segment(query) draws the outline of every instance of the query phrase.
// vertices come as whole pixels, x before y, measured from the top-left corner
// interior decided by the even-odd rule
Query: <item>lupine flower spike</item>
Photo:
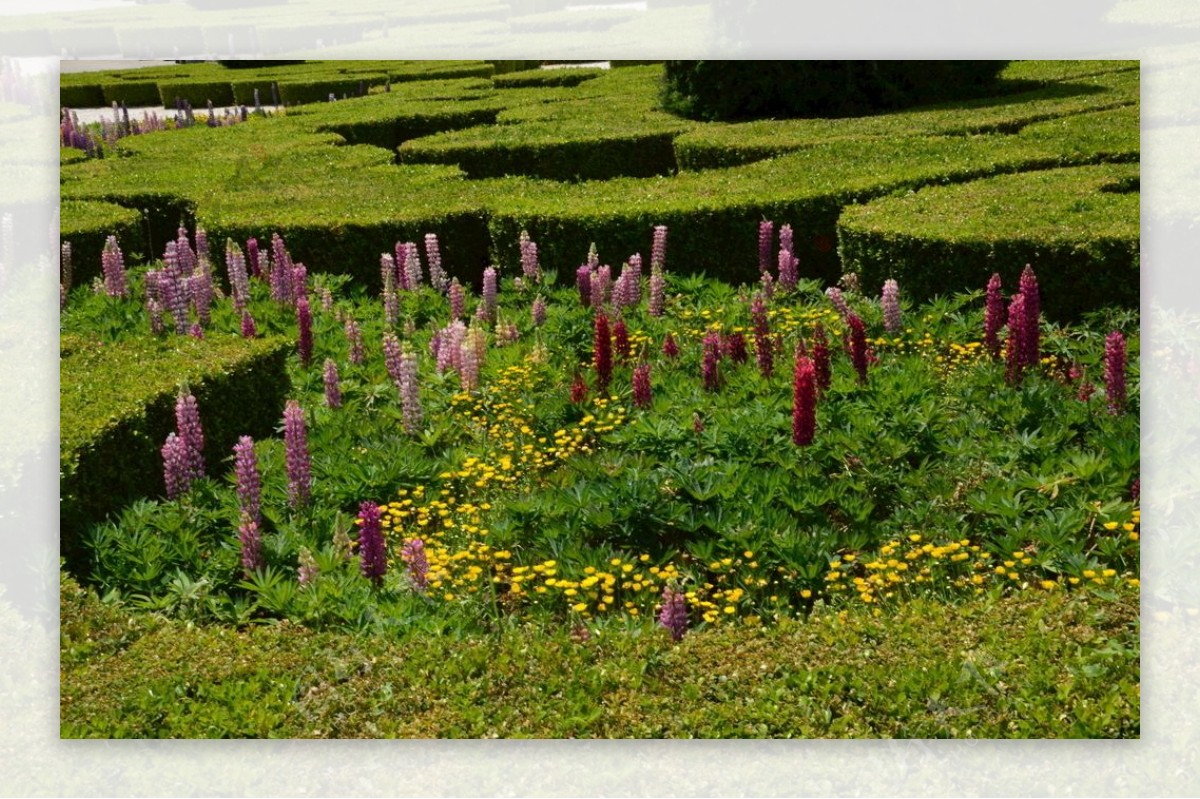
[[[670,632],[673,641],[679,642],[686,633],[688,625],[688,617],[686,597],[683,593],[669,586],[664,589],[659,617],[659,624]]]
[[[893,279],[887,279],[883,286],[881,300],[885,330],[890,333],[896,333],[900,331],[902,326],[902,319],[899,298],[899,289],[897,281]]]
[[[994,360],[999,358],[1000,352],[1000,345],[999,332],[1005,323],[1006,314],[1001,293],[1001,279],[999,273],[994,273],[987,283],[984,317],[984,346],[991,355]]]
[[[1105,348],[1105,369],[1104,374],[1108,409],[1110,414],[1119,415],[1124,411],[1126,400],[1126,362],[1127,350],[1125,337],[1118,331],[1113,331],[1106,337]]]
[[[358,517],[360,566],[362,574],[376,586],[380,586],[387,571],[386,547],[382,525],[380,507],[373,502],[363,501],[360,505],[360,512]]]
[[[296,508],[306,505],[311,495],[311,464],[307,441],[307,432],[303,409],[296,400],[289,400],[286,404],[284,415],[284,435],[286,468],[288,480],[288,500],[291,507]]]
[[[601,310],[594,318],[594,352],[593,357],[596,374],[596,392],[603,395],[606,391],[612,376],[612,342],[607,315]]]
[[[639,408],[646,408],[650,406],[652,400],[650,378],[650,365],[646,363],[641,363],[634,369],[632,379],[634,405]]]
[[[794,370],[793,393],[793,442],[798,446],[806,446],[812,443],[815,430],[815,409],[817,388],[815,370],[813,362],[809,357],[801,355],[797,357]]]

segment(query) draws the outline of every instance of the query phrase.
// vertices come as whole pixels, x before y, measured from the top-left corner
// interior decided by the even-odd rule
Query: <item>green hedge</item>
[[[185,381],[198,400],[205,437],[205,460],[213,473],[241,435],[270,436],[280,419],[289,385],[284,362],[293,345],[281,338],[251,340],[212,336],[202,341],[183,336],[115,344],[65,335],[60,343],[60,441],[61,551],[71,562],[80,556],[78,546],[83,529],[138,497],[162,496],[164,490],[160,446],[175,427],[174,408],[178,387]]]
[[[585,81],[605,75],[605,69],[575,67],[573,68],[537,69],[515,72],[494,77],[493,82],[497,88],[539,87],[552,86],[576,86]]]
[[[157,84],[161,103],[166,109],[174,108],[178,98],[188,101],[195,108],[204,108],[209,100],[216,106],[229,106],[235,103],[232,85],[226,81],[161,81]]]
[[[103,86],[98,83],[92,83],[69,85],[61,85],[59,91],[59,101],[60,107],[76,109],[105,107],[106,103]]]
[[[152,81],[112,81],[102,83],[104,99],[103,105],[110,105],[115,102],[124,104],[129,107],[152,107],[160,105],[161,101],[157,83]]]
[[[360,96],[360,91],[367,92],[371,87],[384,85],[388,80],[387,75],[376,73],[351,77],[343,76],[279,81],[278,86],[281,101],[285,104],[290,105],[309,103],[327,102],[331,93],[340,100],[344,95],[349,98]]]
[[[72,286],[86,285],[95,277],[102,275],[101,255],[108,235],[116,235],[127,264],[135,260],[134,254],[147,255],[143,219],[139,211],[111,203],[95,201],[77,201],[65,200],[60,205],[60,240],[72,244]]]
[[[1106,305],[1139,305],[1139,198],[1137,165],[1102,165],[1029,172],[975,181],[965,185],[925,188],[906,196],[890,197],[846,208],[838,222],[839,249],[846,269],[860,273],[865,288],[875,289],[891,276],[898,280],[906,296],[919,301],[961,286],[984,288],[991,274],[999,272],[1008,291],[1014,290],[1024,264],[1031,264],[1037,273],[1048,318],[1075,320],[1082,312]]]

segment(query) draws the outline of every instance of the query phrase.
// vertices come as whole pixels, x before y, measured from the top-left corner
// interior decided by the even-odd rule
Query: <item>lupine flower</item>
[[[704,431],[705,427],[703,416],[699,411],[694,411],[692,422],[693,432],[698,435]]]
[[[780,248],[778,259],[778,283],[781,289],[788,291],[795,289],[798,281],[797,265],[798,261],[790,250]]]
[[[847,303],[841,290],[836,287],[828,287],[825,293],[828,298],[843,317],[848,320],[852,313]]]
[[[598,268],[600,264],[597,248],[595,242],[590,243],[587,258],[587,264],[590,270],[594,270]]]
[[[436,334],[437,349],[434,355],[438,373],[442,374],[452,369],[458,371],[460,364],[462,343],[466,340],[467,328],[461,319],[456,319]]]
[[[122,253],[115,236],[109,235],[106,240],[102,253],[102,269],[104,276],[104,285],[106,293],[112,297],[128,297],[128,290]]]
[[[304,411],[296,400],[288,400],[285,407],[284,418],[284,432],[286,469],[288,478],[288,498],[290,507],[297,508],[306,505],[311,495],[311,463],[307,440],[307,432]]]
[[[399,387],[401,398],[403,421],[406,432],[413,434],[419,432],[422,420],[422,409],[419,397],[419,391],[418,370],[419,366],[417,354],[410,349],[406,348],[401,355]]]
[[[582,374],[577,371],[574,376],[570,389],[570,401],[577,405],[581,404],[586,400],[588,393],[587,385],[582,376]]]
[[[1105,370],[1104,375],[1108,408],[1110,414],[1117,415],[1123,412],[1126,401],[1126,363],[1127,347],[1125,337],[1118,331],[1113,331],[1106,337],[1105,346]]]
[[[262,277],[262,271],[259,258],[260,254],[256,238],[250,237],[246,243],[246,253],[247,263],[251,276],[256,277]]]
[[[272,250],[274,261],[270,274],[270,280],[273,298],[277,301],[283,303],[291,303],[294,299],[291,283],[293,266],[290,256],[287,251],[284,240],[277,233],[272,235]]]
[[[669,586],[664,588],[659,618],[659,624],[670,632],[673,641],[679,642],[688,630],[688,618],[687,603],[685,594]]]
[[[381,285],[385,293],[388,286],[396,284],[397,280],[396,262],[394,257],[388,253],[382,253],[380,256],[380,273]]]
[[[241,552],[241,562],[244,573],[248,576],[266,565],[263,557],[260,525],[253,519],[243,515],[239,523],[238,535]]]
[[[1040,294],[1036,277],[1030,265],[1027,264],[1022,272],[1019,283],[1020,291],[1024,298],[1024,309],[1025,319],[1022,360],[1025,367],[1036,368],[1040,360]]]
[[[477,336],[469,335],[477,329],[473,328],[466,332],[463,339],[458,348],[457,367],[460,380],[460,385],[463,391],[473,391],[478,385],[481,359],[479,355],[479,351],[475,343]]]
[[[248,310],[243,309],[241,317],[241,336],[248,339],[257,337],[257,328],[254,319]]]
[[[407,243],[403,242],[397,241],[394,247],[394,265],[396,272],[396,284],[400,290],[408,290],[412,288],[409,281],[409,276],[407,268],[407,261],[409,253]]]
[[[661,268],[665,268],[665,251],[667,240],[668,228],[664,225],[659,225],[654,227],[653,234],[651,256],[651,269],[656,265]]]
[[[349,345],[349,362],[356,365],[361,365],[365,359],[365,355],[362,336],[361,332],[355,320],[351,318],[347,318],[344,327],[345,334]]]
[[[613,287],[613,294],[612,298],[614,308],[619,311],[628,304],[626,286],[628,282],[628,273],[623,271],[616,280]]]
[[[152,335],[159,336],[165,332],[165,325],[163,317],[163,309],[158,300],[151,296],[147,296],[146,301],[146,308],[149,318]],[[65,303],[65,292],[63,298]]]
[[[897,281],[893,279],[889,279],[884,282],[881,297],[881,305],[883,313],[885,330],[891,333],[897,333],[902,328],[902,319],[899,298],[899,289]]]
[[[185,394],[181,392],[178,396],[175,409],[176,432],[186,448],[190,478],[197,479],[204,476],[205,470],[203,453],[204,445],[204,437],[196,398],[191,393]]]
[[[1131,483],[1129,491],[1130,500],[1135,503],[1139,502],[1140,498],[1140,478],[1134,478]]]
[[[773,250],[773,243],[774,233],[772,221],[761,221],[759,225],[758,239],[759,267],[760,273],[764,273],[768,272],[771,261],[771,254]]]
[[[231,239],[227,239],[226,250],[226,265],[235,307],[241,310],[249,298],[249,277],[245,257],[240,249]]]
[[[633,370],[632,381],[634,405],[640,408],[646,408],[650,406],[652,400],[650,378],[650,365],[646,363],[641,363]]]
[[[443,268],[438,239],[435,233],[427,233],[424,238],[426,256],[429,267],[431,285],[440,293],[445,293],[449,285],[449,279]]]
[[[323,287],[321,290],[320,303],[323,312],[328,313],[333,311],[334,304],[332,292],[328,287]]]
[[[852,312],[847,319],[850,337],[850,354],[853,365],[858,375],[859,383],[865,385],[867,381],[868,355],[865,334],[865,328],[862,319]]]
[[[818,323],[814,329],[813,336],[814,340],[812,355],[817,386],[820,391],[824,391],[829,388],[831,381],[831,353],[823,326]]]
[[[452,320],[461,319],[465,313],[465,295],[463,286],[460,284],[457,278],[453,278],[450,283],[448,293],[450,308],[450,316]]]
[[[640,254],[632,254],[628,263],[622,272],[622,276],[625,280],[623,304],[627,306],[637,306],[641,300],[641,284],[642,260]]]
[[[73,269],[72,254],[72,247],[70,241],[64,241],[61,246],[60,257],[60,283],[64,293],[69,293],[72,286]]]
[[[397,326],[399,319],[399,298],[392,269],[383,269],[384,281],[382,292],[384,308],[384,316],[385,326],[389,329],[393,329]]]
[[[612,332],[615,351],[622,361],[628,360],[631,354],[631,349],[628,330],[623,318],[618,318],[613,326]]]
[[[295,263],[292,269],[292,277],[291,281],[292,291],[292,302],[298,301],[302,297],[307,297],[308,292],[307,281],[307,269],[303,263]]]
[[[256,522],[261,521],[261,477],[258,467],[253,439],[249,436],[241,436],[234,446],[236,487],[240,514]]]
[[[612,376],[612,341],[607,317],[603,311],[599,311],[594,318],[594,365],[596,372],[596,392],[602,395],[606,392]]]
[[[310,365],[312,360],[314,343],[313,338],[313,319],[309,303],[306,297],[301,296],[296,303],[296,309],[298,328],[298,338],[297,345],[299,358],[302,365],[306,367]]]
[[[762,287],[761,295],[768,301],[773,298],[774,288],[774,280],[769,271],[765,271],[761,273],[760,280]]]
[[[679,348],[671,332],[667,332],[662,347],[662,351],[665,356],[673,360],[679,357]]]
[[[332,359],[327,358],[324,363],[323,381],[324,385],[326,406],[332,408],[340,408],[342,404],[342,400],[339,377],[336,362]]]
[[[576,285],[583,307],[590,307],[591,303],[591,294],[592,274],[591,267],[585,264],[578,267],[576,271]]]
[[[519,249],[523,275],[530,281],[537,281],[540,277],[540,269],[538,259],[538,249],[536,243],[531,240],[527,232],[522,230],[519,237]]]
[[[399,340],[395,334],[390,331],[386,331],[383,335],[383,347],[385,359],[385,365],[388,373],[394,384],[399,385],[400,377],[401,349]]]
[[[380,586],[387,571],[386,547],[379,506],[369,500],[360,503],[360,512],[358,517],[360,566],[362,574],[376,585]]]
[[[770,333],[765,301],[761,293],[756,293],[751,302],[751,313],[752,323],[755,339],[756,359],[760,372],[764,377],[769,379],[773,373],[773,349],[770,339]]]
[[[724,352],[734,364],[744,364],[749,358],[744,334],[735,331],[723,337],[722,346]]]
[[[785,224],[780,227],[779,234],[781,250],[787,251],[790,255],[794,253],[794,247],[793,230],[790,224]]]
[[[1076,394],[1078,401],[1086,404],[1090,399],[1096,390],[1096,385],[1088,381],[1084,380],[1079,383]]]
[[[484,311],[487,321],[491,322],[495,319],[497,307],[498,281],[497,271],[495,267],[490,265],[483,271],[483,279],[482,294]]]
[[[707,391],[713,392],[719,390],[721,383],[721,376],[719,370],[719,361],[721,356],[720,335],[714,330],[710,330],[706,333],[703,342],[702,377],[703,388]]]
[[[189,490],[192,480],[192,476],[187,445],[176,433],[170,432],[161,450],[164,466],[164,479],[167,497],[172,500],[179,498]]]
[[[994,359],[998,359],[1000,352],[999,332],[1005,323],[1006,314],[1001,293],[1001,279],[999,273],[994,273],[987,283],[984,319],[984,346]]]
[[[310,585],[316,580],[319,574],[319,567],[311,551],[306,547],[302,546],[298,554],[298,560],[297,579],[300,586],[302,587]]]
[[[416,244],[412,242],[406,242],[404,245],[405,250],[404,269],[407,279],[406,281],[408,290],[414,291],[418,290],[422,283],[422,271],[420,261],[419,252]]]
[[[603,264],[591,273],[591,303],[593,307],[601,307],[609,302],[612,284],[611,269],[609,265]]]
[[[406,542],[401,551],[401,556],[406,565],[411,580],[415,588],[421,592],[426,591],[429,585],[428,576],[429,566],[424,543],[421,538],[413,538]]]
[[[1011,298],[1008,313],[1008,332],[1006,344],[1006,380],[1010,383],[1019,382],[1023,374],[1027,318],[1024,307],[1024,294],[1018,293]]]
[[[204,329],[198,321],[193,323],[188,332],[188,335],[198,340],[204,340]]]
[[[813,361],[808,356],[798,356],[795,362],[793,388],[793,441],[798,446],[806,446],[812,443],[815,430],[816,378]]]
[[[662,267],[655,265],[651,269],[651,275],[649,281],[649,298],[648,309],[651,316],[659,317],[663,315],[665,302],[665,278]]]
[[[531,311],[532,321],[534,325],[539,327],[545,323],[546,319],[546,302],[542,296],[538,295],[532,304]]]

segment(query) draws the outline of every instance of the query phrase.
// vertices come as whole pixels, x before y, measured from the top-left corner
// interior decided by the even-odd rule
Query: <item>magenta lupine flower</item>
[[[812,355],[815,375],[818,390],[824,391],[829,388],[831,381],[831,353],[823,326],[818,324],[814,327]]]
[[[588,388],[581,373],[577,371],[574,376],[569,392],[570,402],[577,405],[582,403],[586,400],[588,393]]]
[[[418,372],[419,366],[417,353],[406,347],[401,355],[399,388],[401,399],[403,421],[406,432],[413,434],[419,432],[422,420],[422,408],[420,402]]]
[[[520,260],[524,277],[532,282],[536,282],[540,277],[540,268],[538,258],[538,249],[536,243],[531,240],[527,232],[522,230],[519,237],[519,244]]]
[[[651,253],[651,269],[656,265],[661,268],[665,268],[665,251],[667,240],[668,228],[664,225],[654,226]]]
[[[406,281],[408,290],[414,291],[418,290],[422,283],[422,272],[418,248],[416,244],[412,242],[406,242],[404,245],[405,250],[404,269],[406,276]]]
[[[190,478],[197,479],[204,476],[205,470],[203,453],[204,445],[204,436],[196,398],[191,394],[179,393],[175,409],[176,431],[186,450]]]
[[[688,614],[686,597],[683,593],[669,586],[664,588],[659,616],[659,624],[670,632],[673,641],[677,642],[681,640],[687,631],[688,625]]]
[[[594,319],[594,365],[596,373],[596,390],[599,395],[606,392],[612,376],[612,342],[607,315],[602,311],[598,311]]]
[[[456,365],[462,390],[469,392],[477,388],[480,368],[478,353],[473,341],[465,339],[459,344]]]
[[[1025,367],[1036,368],[1040,361],[1040,294],[1036,278],[1031,266],[1027,264],[1021,274],[1019,283],[1020,291],[1024,298],[1024,309],[1025,319],[1022,361]]]
[[[386,331],[383,335],[383,348],[385,359],[385,365],[388,373],[394,384],[398,387],[400,383],[401,366],[401,350],[400,341],[392,331]]]
[[[488,266],[483,273],[483,284],[482,289],[483,303],[487,320],[491,322],[495,320],[497,305],[498,283],[498,275],[495,266]]]
[[[297,345],[300,362],[305,367],[309,366],[312,360],[314,343],[312,326],[313,320],[309,303],[306,297],[302,296],[296,301],[296,309],[298,329],[298,338]]]
[[[369,500],[360,503],[360,512],[358,517],[359,531],[359,548],[361,573],[375,585],[380,586],[387,571],[386,545],[379,506]]]
[[[245,257],[240,249],[231,239],[227,239],[226,252],[226,265],[235,307],[241,310],[249,298],[249,277]]]
[[[755,340],[756,360],[761,374],[768,379],[772,376],[774,356],[765,301],[761,293],[756,293],[751,302],[751,317]]]
[[[641,362],[633,371],[632,382],[634,405],[639,408],[646,408],[650,406],[652,399],[650,377],[650,364]]]
[[[326,406],[330,408],[340,408],[342,404],[342,400],[339,377],[336,362],[332,359],[327,358],[324,363],[323,381],[324,385]]]
[[[178,335],[186,335],[188,328],[188,302],[189,298],[188,283],[187,278],[181,278],[168,272],[159,282],[158,286],[163,299],[163,303],[170,311],[174,322],[175,330]]]
[[[744,335],[740,332],[734,332],[722,337],[722,348],[725,355],[735,364],[744,364],[748,359],[748,352]]]
[[[234,446],[236,487],[240,515],[256,522],[261,521],[261,477],[258,466],[253,439],[249,436],[241,436]]]
[[[272,250],[274,262],[269,275],[272,293],[272,297],[278,302],[290,304],[293,300],[294,296],[291,285],[293,265],[282,238],[276,232],[272,237]]]
[[[785,224],[780,227],[779,234],[781,250],[785,250],[790,254],[794,254],[794,245],[793,230],[790,224]]]
[[[656,265],[651,267],[651,275],[649,281],[649,296],[648,309],[651,316],[659,317],[663,315],[665,303],[665,277],[662,268]]]
[[[794,371],[793,392],[793,441],[796,446],[807,446],[812,443],[815,431],[815,407],[817,390],[815,368],[813,361],[808,356],[799,356],[796,360]]]
[[[663,354],[668,358],[673,360],[679,357],[679,349],[676,341],[670,331],[665,336],[662,348]]]
[[[859,384],[866,385],[867,379],[868,357],[864,322],[852,312],[846,320],[849,328],[850,342],[850,354],[853,365],[858,375]]]
[[[307,269],[303,263],[295,263],[292,269],[292,277],[291,281],[292,293],[292,302],[298,301],[302,297],[307,297],[308,293],[307,278]]]
[[[984,317],[984,345],[994,360],[999,358],[1000,352],[1000,345],[999,332],[1005,323],[1006,313],[1001,293],[1001,278],[999,273],[994,273],[987,284]]]
[[[798,274],[797,269],[798,261],[794,256],[790,250],[780,248],[778,256],[778,284],[781,289],[785,291],[790,291],[795,289],[798,281]]]
[[[531,314],[533,325],[539,327],[545,323],[547,310],[545,299],[539,294],[532,303]]]
[[[773,250],[774,228],[772,221],[763,221],[759,223],[758,236],[759,269],[761,274],[768,272],[771,261],[771,254]]]
[[[413,538],[406,542],[401,551],[401,556],[406,565],[409,577],[417,591],[424,592],[429,588],[428,574],[429,568],[424,542],[421,538]]]
[[[828,287],[825,293],[827,297],[843,317],[847,321],[853,314],[848,305],[841,290],[836,287]]]
[[[301,587],[311,585],[317,578],[319,574],[319,567],[311,551],[306,547],[301,547],[298,556],[297,580]]]
[[[1096,390],[1095,384],[1085,380],[1079,382],[1076,395],[1078,400],[1079,401],[1086,404],[1090,399]]]
[[[192,324],[188,331],[188,335],[198,340],[204,340],[204,329],[198,321]]]
[[[262,277],[262,271],[258,243],[256,238],[252,237],[246,241],[246,253],[247,263],[251,276],[256,277]]]
[[[715,330],[709,330],[706,334],[703,341],[702,380],[704,390],[712,392],[719,390],[721,383],[721,377],[719,369],[719,363],[721,355],[720,336]]]
[[[613,293],[612,297],[614,310],[619,311],[628,304],[626,286],[628,282],[628,273],[623,271],[616,280],[613,286]]]
[[[255,338],[257,335],[257,329],[255,321],[249,311],[244,309],[241,318],[241,334],[243,338]]]
[[[128,292],[122,252],[117,242],[116,236],[110,235],[106,240],[102,253],[102,269],[104,276],[104,285],[106,293],[112,297],[128,297]]]
[[[307,441],[307,432],[304,411],[296,400],[288,400],[285,407],[284,418],[284,433],[286,469],[288,480],[288,499],[290,507],[297,508],[307,504],[311,495],[311,461]]]
[[[1108,408],[1110,414],[1117,415],[1123,412],[1126,402],[1126,366],[1127,346],[1125,338],[1119,331],[1113,331],[1106,337],[1105,346],[1105,368],[1104,375]]]
[[[353,318],[347,318],[344,327],[345,334],[349,345],[349,362],[356,365],[361,365],[365,360],[365,354],[362,335],[359,327]]]
[[[459,282],[457,278],[453,278],[449,284],[448,293],[450,309],[450,318],[453,320],[462,318],[465,313],[465,295],[463,287]]]
[[[885,330],[891,333],[895,333],[901,330],[902,324],[901,310],[899,300],[899,289],[897,281],[893,279],[887,279],[882,287],[881,301]]]
[[[244,574],[249,576],[266,565],[263,555],[260,526],[255,520],[243,515],[238,528],[238,535],[241,552],[241,562]]]
[[[609,303],[612,283],[611,267],[606,264],[600,266],[591,273],[591,303],[593,307],[599,307]]]
[[[399,290],[408,290],[412,287],[409,282],[409,276],[407,268],[407,260],[409,252],[408,247],[406,242],[397,241],[394,246],[394,263],[396,271],[396,284]]]
[[[163,459],[165,488],[168,499],[174,500],[179,498],[190,489],[192,477],[189,455],[186,443],[172,431],[167,437],[164,444],[160,451]]]
[[[1019,382],[1022,376],[1024,365],[1024,360],[1027,317],[1024,308],[1024,294],[1018,293],[1011,298],[1008,313],[1008,332],[1006,344],[1006,380],[1010,383]]]
[[[618,318],[613,326],[612,331],[615,354],[623,361],[628,360],[631,354],[631,348],[627,326],[622,318]]]
[[[64,293],[69,293],[72,286],[73,271],[72,248],[70,241],[64,241],[61,246],[60,253],[60,283]]]
[[[438,374],[442,374],[452,369],[458,370],[461,362],[461,349],[467,333],[467,327],[460,319],[456,319],[437,333],[437,350],[435,356]]]
[[[434,289],[441,293],[446,293],[449,283],[449,279],[443,268],[438,237],[433,233],[426,233],[424,239],[426,258],[429,266],[430,282]]]
[[[583,307],[590,307],[591,303],[591,296],[592,274],[591,267],[585,264],[578,267],[576,271],[576,285],[580,298]]]

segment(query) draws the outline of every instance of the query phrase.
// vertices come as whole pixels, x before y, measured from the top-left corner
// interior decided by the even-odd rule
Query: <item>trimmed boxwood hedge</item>
[[[278,81],[278,91],[282,102],[287,105],[322,102],[328,101],[330,93],[334,95],[335,99],[346,97],[357,97],[366,93],[371,87],[384,85],[388,80],[387,75],[378,73],[349,76],[344,75],[293,80]]]
[[[289,385],[285,364],[293,344],[282,338],[247,340],[236,337],[209,336],[204,342],[186,336],[112,343],[66,335],[60,340],[60,440],[61,552],[72,562],[79,557],[79,536],[86,525],[99,521],[137,497],[160,496],[164,491],[160,448],[168,433],[175,429],[174,408],[179,386],[186,382],[198,400],[205,437],[205,458],[210,470],[228,454],[240,435],[270,436],[281,416]]]
[[[186,100],[195,108],[204,108],[210,100],[216,106],[229,106],[235,103],[234,95],[231,83],[227,81],[198,81],[177,80],[173,81],[161,81],[157,84],[161,104],[166,108],[174,108],[178,99]]]
[[[955,186],[932,186],[904,196],[889,197],[845,208],[838,222],[839,251],[846,268],[861,275],[864,287],[878,287],[889,277],[897,278],[905,294],[918,302],[952,288],[971,286],[983,289],[992,273],[1000,272],[1004,286],[1012,290],[1025,263],[1033,265],[1043,291],[1043,310],[1050,319],[1074,320],[1084,311],[1106,305],[1137,306],[1139,298],[1139,202],[1137,165],[1096,165],[1005,175]]]
[[[103,105],[108,106],[115,102],[124,104],[129,107],[154,107],[161,104],[161,100],[157,82],[149,81],[112,81],[101,83],[104,97]]]
[[[497,88],[512,88],[558,86],[574,86],[605,74],[605,70],[596,68],[576,67],[572,68],[546,69],[535,69],[494,76],[493,81]]]
[[[96,201],[65,200],[60,205],[60,240],[72,244],[72,282],[74,286],[85,285],[102,274],[101,255],[108,235],[116,235],[123,254],[131,261],[134,254],[147,255],[142,215],[139,211],[111,203]]]
[[[69,108],[98,108],[106,105],[103,86],[97,82],[76,85],[64,84],[60,85],[59,94],[59,101],[60,107]]]

